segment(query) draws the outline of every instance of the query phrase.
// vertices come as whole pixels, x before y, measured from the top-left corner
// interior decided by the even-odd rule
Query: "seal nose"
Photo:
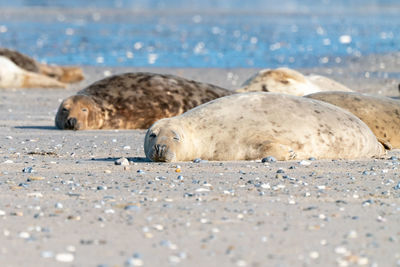
[[[77,123],[77,122],[76,118],[69,118],[68,120],[67,118],[66,124],[66,128],[69,129],[74,129]]]
[[[156,157],[159,159],[163,158],[166,148],[166,145],[156,144],[154,147]]]

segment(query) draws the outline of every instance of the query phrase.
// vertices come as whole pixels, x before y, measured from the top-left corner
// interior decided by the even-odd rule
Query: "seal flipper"
[[[377,137],[378,142],[381,143],[386,150],[392,150],[393,148],[393,147],[390,143],[390,142],[381,138],[379,138]]]
[[[268,142],[263,145],[263,148],[261,148],[263,157],[272,156],[274,156],[276,159],[281,161],[292,160],[296,159],[297,155],[294,150],[290,147],[289,146],[278,143],[272,142]]]
[[[48,77],[44,75],[25,71],[23,74],[23,79],[21,84],[21,88],[66,88],[66,84],[58,81],[58,80]]]

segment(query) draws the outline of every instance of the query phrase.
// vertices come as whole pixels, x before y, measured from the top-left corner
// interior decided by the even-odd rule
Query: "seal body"
[[[146,157],[153,161],[173,162],[178,161],[189,161],[197,158],[222,161],[227,160],[245,160],[260,159],[267,156],[273,156],[280,160],[316,158],[323,159],[344,159],[367,158],[383,155],[385,150],[368,127],[354,115],[342,109],[327,103],[306,98],[273,93],[255,92],[223,97],[197,107],[179,116],[158,121],[148,129],[145,138],[144,146]]]
[[[6,57],[0,56],[0,88],[65,88],[66,84],[63,83],[51,78],[44,75],[24,70],[15,64],[10,59]]]
[[[31,72],[44,75],[55,79],[61,82],[66,83],[71,83],[78,82],[84,79],[84,77],[82,69],[78,67],[69,67],[50,65],[44,64],[36,61],[28,56],[21,53],[20,52],[5,48],[0,48],[0,56],[6,57],[10,60],[16,65],[22,69]]]
[[[96,82],[74,95],[64,100],[60,106],[55,119],[56,126],[61,129],[83,130],[86,129],[146,129],[157,120],[178,115],[201,104],[223,96],[234,94],[231,91],[209,84],[197,82],[172,75],[166,75],[158,74],[137,72],[139,73],[128,73],[112,76]],[[97,113],[91,117],[90,113]]]
[[[338,106],[351,112],[369,126],[369,127],[376,136],[380,142],[388,148],[400,148],[400,101],[385,97],[368,95],[359,93],[339,92],[321,92],[305,96],[306,97],[326,102]]]
[[[333,80],[323,76],[315,75],[311,75],[305,76],[299,72],[288,68],[280,68],[276,69],[268,69],[262,70],[246,81],[241,89],[236,90],[236,92],[249,92],[254,91],[273,92],[300,96],[323,91],[352,91],[352,90],[341,84]]]

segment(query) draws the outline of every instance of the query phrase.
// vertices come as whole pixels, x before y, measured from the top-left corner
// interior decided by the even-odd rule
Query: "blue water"
[[[206,67],[269,67],[288,66],[293,68],[340,64],[349,57],[361,57],[365,55],[397,52],[400,44],[400,1],[388,0],[326,0],[322,1],[302,0],[246,0],[205,0],[201,1],[165,0],[134,1],[122,0],[108,1],[104,0],[88,1],[69,0],[61,1],[39,0],[0,0],[0,45],[18,50],[50,63],[106,66]],[[40,10],[44,10],[47,15],[38,15]]]

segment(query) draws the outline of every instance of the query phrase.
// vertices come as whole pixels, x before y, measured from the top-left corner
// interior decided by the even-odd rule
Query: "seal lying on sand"
[[[366,95],[365,94],[344,92],[321,92],[305,96],[306,97],[330,103],[347,110],[355,115],[366,124],[367,124],[378,139],[387,148],[400,148],[400,101],[392,99],[386,97]]]
[[[40,74],[32,72],[27,71],[19,67],[6,57],[0,56],[0,88],[65,88],[66,84],[60,82],[47,76]]]
[[[153,161],[173,162],[178,161],[188,161],[198,158],[209,160],[247,160],[258,159],[268,156],[273,156],[280,160],[316,158],[345,159],[366,158],[383,155],[385,150],[368,127],[354,115],[342,109],[330,104],[306,98],[273,93],[255,92],[223,97],[197,107],[179,116],[160,120],[149,128],[145,137],[144,147],[146,156]]]
[[[66,67],[49,65],[40,63],[29,57],[16,51],[5,48],[0,48],[0,56],[6,57],[10,59],[15,64],[21,68],[27,71],[45,75],[56,79],[64,83],[71,83],[78,82],[84,79],[83,72],[81,68],[77,67]]]
[[[301,96],[322,91],[353,91],[342,84],[323,76],[315,75],[309,75],[305,76],[299,72],[286,68],[279,68],[277,69],[268,69],[262,70],[256,74],[244,83],[242,88],[235,91],[238,92],[249,92],[254,91],[273,92]]]
[[[178,115],[188,110],[201,104],[223,96],[234,94],[231,91],[209,84],[189,80],[175,76],[149,73],[142,73],[129,73],[112,76],[96,82],[74,95],[66,99],[62,102],[56,115],[55,122],[56,126],[61,129],[83,130],[86,129],[146,129],[157,120]]]

